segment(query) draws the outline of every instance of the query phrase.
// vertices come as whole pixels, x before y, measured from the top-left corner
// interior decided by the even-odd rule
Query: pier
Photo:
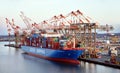
[[[0,42],[9,41],[15,41],[15,39],[14,35],[9,36],[7,35],[2,35],[4,36],[0,35]]]
[[[114,68],[116,68],[120,69],[120,57],[118,56],[117,58],[116,56],[117,62],[116,64],[111,63],[110,60],[111,57],[107,55],[102,55],[101,58],[79,58],[80,61],[83,61],[96,64],[102,65]]]

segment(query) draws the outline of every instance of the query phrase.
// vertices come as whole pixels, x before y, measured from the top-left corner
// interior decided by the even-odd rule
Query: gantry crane
[[[15,34],[19,34],[20,27],[16,25],[15,26],[14,20],[13,18],[11,22],[8,18],[4,18],[6,19],[6,22],[9,32],[13,29]],[[12,29],[11,30],[11,28],[12,28]]]
[[[47,20],[45,20],[41,22],[38,24],[34,22],[31,23],[32,20],[29,18],[25,16],[23,12],[21,12],[21,15],[20,15],[25,24],[26,24],[27,28],[25,31],[30,30],[31,33],[34,29],[34,31],[39,31],[37,32],[43,31],[47,32],[47,30],[54,30],[54,32],[61,34],[67,35],[71,36],[69,35],[74,35],[75,37],[78,41],[82,41],[84,44],[88,44],[85,46],[87,46],[91,47],[93,44],[93,39],[94,41],[94,45],[96,41],[96,29],[98,29],[98,25],[100,24],[96,24],[98,23],[94,21],[89,17],[84,14],[79,10],[75,11],[72,11],[69,13],[65,15],[61,14],[57,16],[53,16],[53,17]],[[12,20],[12,28],[14,28],[15,30],[16,26],[14,24],[14,20]],[[28,33],[27,31],[26,33]]]
[[[36,25],[40,27],[37,29],[45,30],[50,29],[55,30],[58,32],[56,33],[61,33],[65,35],[69,35],[74,34],[76,38],[80,41],[82,41],[86,44],[88,44],[88,46],[92,46],[92,42],[93,38],[91,37],[94,37],[94,41],[96,37],[96,22],[93,22],[93,21],[90,17],[86,16],[79,10],[76,11],[73,11],[69,13],[66,15],[61,14],[57,16],[54,16],[48,20],[46,20],[38,24],[39,25]],[[94,36],[91,34],[94,33]],[[94,32],[91,31],[95,30],[94,31]],[[95,44],[95,40],[94,42]],[[89,42],[86,42],[87,41]]]
[[[6,19],[6,23],[8,28],[8,33],[10,37],[11,28],[14,30],[14,35],[15,35],[15,45],[16,47],[19,47],[19,43],[18,42],[20,42],[19,33],[20,32],[20,27],[16,25],[15,26],[14,19],[12,19],[12,21],[9,20],[8,18],[5,18]],[[12,27],[10,28],[10,27]],[[9,44],[10,44],[10,43]]]
[[[36,22],[32,22],[32,20],[26,16],[24,14],[22,11],[20,12],[21,13],[20,16],[22,18],[23,22],[26,24],[28,30],[31,30],[32,29],[32,24]],[[32,23],[31,22],[32,22]]]

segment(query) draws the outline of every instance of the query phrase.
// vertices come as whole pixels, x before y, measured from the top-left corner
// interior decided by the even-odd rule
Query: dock
[[[102,57],[100,58],[79,58],[78,60],[87,62],[97,64],[111,67],[120,69],[120,57],[118,55],[116,58],[118,62],[118,64],[116,64],[110,63],[109,58],[110,60],[110,56],[108,55],[102,55]]]

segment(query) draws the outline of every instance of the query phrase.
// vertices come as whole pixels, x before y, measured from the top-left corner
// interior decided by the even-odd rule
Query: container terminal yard
[[[110,31],[115,30],[114,26],[106,24],[101,26],[98,22],[87,16],[82,12],[79,10],[75,10],[77,11],[72,11],[69,13],[65,15],[61,14],[56,16],[54,16],[49,19],[43,21],[39,23],[33,22],[31,24],[31,20],[22,12],[20,12],[20,16],[25,24],[26,24],[27,28],[23,28],[15,24],[14,19],[5,18],[8,32],[8,36],[1,36],[0,39],[1,47],[0,54],[1,58],[0,63],[0,72],[3,73],[34,73],[32,72],[39,73],[48,73],[49,71],[53,71],[50,73],[101,73],[101,68],[104,72],[107,68],[107,73],[113,73],[113,71],[117,73],[119,73],[120,71],[120,33],[110,33]],[[98,30],[106,32],[105,34],[100,34],[96,31]],[[15,34],[11,35],[11,34],[11,30],[13,30]]]

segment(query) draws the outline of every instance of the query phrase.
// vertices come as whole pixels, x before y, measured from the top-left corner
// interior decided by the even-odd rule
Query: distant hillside
[[[0,38],[7,38],[10,36],[7,35],[0,35]],[[11,36],[9,37],[14,37],[14,35],[9,35]]]
[[[109,35],[104,33],[105,34],[100,33],[102,34],[97,34],[97,37],[103,37]],[[117,36],[120,36],[120,33],[111,33]]]

